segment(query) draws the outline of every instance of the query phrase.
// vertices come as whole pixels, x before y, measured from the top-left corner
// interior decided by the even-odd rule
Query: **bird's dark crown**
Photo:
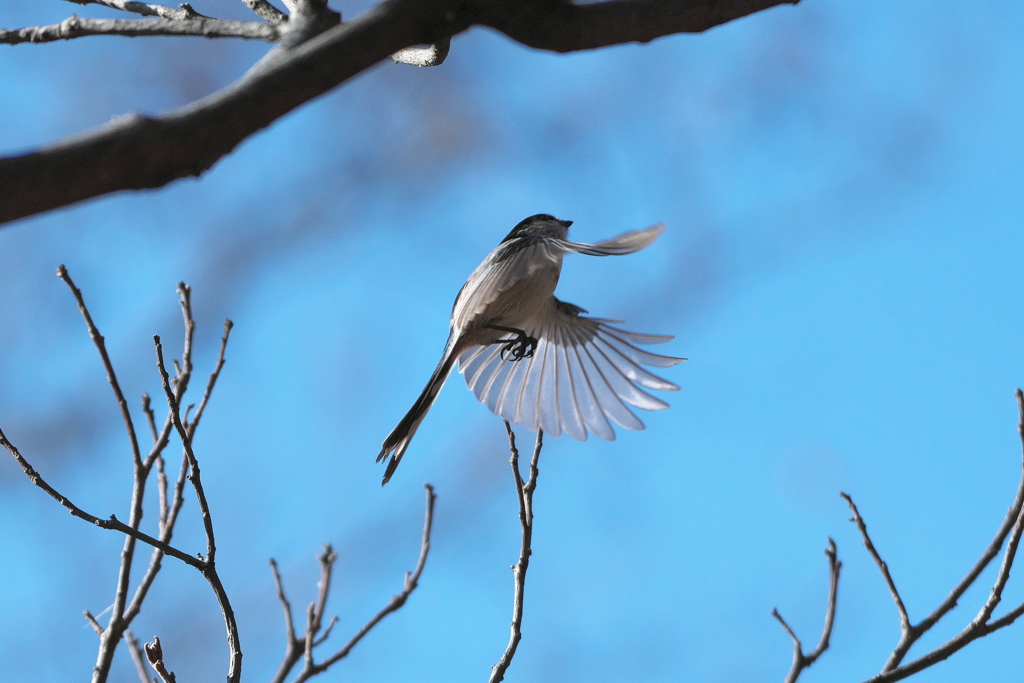
[[[503,243],[513,239],[525,237],[546,237],[565,238],[568,227],[572,225],[572,221],[565,221],[548,214],[536,214],[525,219],[518,223],[504,239]]]

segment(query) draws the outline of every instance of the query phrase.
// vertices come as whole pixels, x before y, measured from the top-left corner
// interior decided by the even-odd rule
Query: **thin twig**
[[[171,419],[181,439],[191,473],[190,479],[198,502],[207,540],[207,555],[202,563],[201,570],[214,592],[224,618],[230,653],[228,681],[234,683],[240,680],[242,656],[241,646],[236,619],[231,604],[215,566],[216,546],[213,524],[208,502],[202,485],[200,468],[192,447],[191,438],[181,420],[179,400],[171,386],[171,380],[165,368],[162,346],[159,336],[153,336],[157,359],[157,366],[170,411]],[[186,350],[190,349],[191,315],[189,304],[189,289],[182,282],[179,286],[186,322]],[[187,379],[191,365],[189,353],[183,353],[184,374],[179,376],[178,386],[182,385]]]
[[[102,626],[94,616],[89,610],[84,610],[83,615],[90,625],[98,635],[102,636],[105,629]]]
[[[159,549],[165,553],[201,570],[204,565],[203,561],[184,552],[145,533],[131,527],[121,522],[112,514],[109,519],[99,518],[86,512],[77,506],[72,501],[48,484],[41,476],[28,462],[0,429],[0,445],[7,449],[22,468],[26,475],[32,483],[40,488],[66,508],[72,515],[104,529],[113,530],[125,534]]]
[[[111,386],[120,409],[121,415],[130,439],[133,461],[141,465],[141,457],[135,429],[127,402],[119,385],[116,375],[105,346],[105,340],[95,325],[84,301],[82,293],[75,285],[71,279],[65,266],[61,264],[57,269],[57,276],[66,283],[75,298],[78,308],[85,321],[90,336],[101,358],[106,373],[107,379]]]
[[[225,352],[229,340],[229,336],[234,324],[230,319],[226,319],[224,325],[224,331],[221,340],[217,361],[213,370],[210,375],[202,398],[192,420],[188,425],[188,431],[190,436],[194,434],[203,415],[225,362]]]
[[[161,5],[139,2],[131,0],[65,0],[72,3],[85,6],[93,4],[146,16],[153,16],[171,20],[186,21],[203,17],[187,4],[182,5],[181,9],[175,9]]]
[[[353,637],[331,656],[318,663],[309,658],[292,683],[302,683],[310,678],[323,672],[348,655],[357,644],[384,618],[402,607],[417,587],[429,553],[436,493],[429,483],[424,485],[426,492],[426,506],[420,553],[415,569],[411,572],[407,572],[402,592],[392,597],[388,604],[366,623],[360,629]],[[293,628],[288,628],[296,648],[300,648],[296,658],[290,644],[284,663],[273,680],[274,683],[279,683],[286,678],[290,669],[302,655],[309,640],[309,626],[307,626],[307,637],[301,639],[295,636]],[[317,604],[321,602],[326,603],[326,591],[329,587],[329,574],[334,561],[333,552],[328,548],[324,555],[320,556],[322,576]],[[314,646],[324,641],[333,625],[334,619],[321,639],[313,641]],[[284,606],[288,604],[281,589],[278,596]],[[288,666],[288,655],[294,656],[295,660]],[[275,568],[275,581],[279,580]],[[311,613],[318,609],[312,605]],[[330,562],[324,561],[330,554]],[[323,573],[326,572],[326,581]]]
[[[1018,605],[1000,618],[990,621],[992,612],[1001,600],[1003,590],[1008,579],[1024,529],[1024,420],[1024,395],[1019,388],[1016,392],[1019,417],[1018,430],[1022,443],[1022,476],[1015,499],[994,539],[968,574],[956,587],[947,599],[927,618],[913,628],[909,636],[905,633],[880,674],[870,679],[867,683],[889,683],[907,678],[946,659],[975,640],[1010,625],[1024,614],[1024,603]],[[927,630],[954,607],[959,596],[973,583],[999,550],[1008,535],[1009,539],[1003,552],[1003,560],[993,586],[985,603],[973,620],[958,634],[930,652],[904,665],[899,665],[911,645]]]
[[[136,671],[140,679],[140,683],[151,683],[147,671],[145,664],[145,656],[138,640],[130,629],[126,629],[124,633],[123,638],[128,646],[129,654],[136,668]]]
[[[215,561],[216,547],[214,530],[208,502],[206,498],[201,479],[201,473],[197,459],[192,448],[190,436],[181,421],[178,402],[171,384],[170,378],[164,365],[162,344],[158,335],[154,335],[154,342],[157,359],[157,364],[168,405],[170,406],[172,421],[182,441],[191,471],[190,479],[196,494],[204,527],[206,533],[207,547],[206,562],[211,564]]]
[[[302,645],[303,641],[298,639],[295,632],[291,604],[286,596],[282,581],[276,561],[272,557],[269,561],[275,584],[278,599],[283,608],[286,631],[286,653],[278,671],[272,679],[272,683],[283,683],[294,666],[302,656],[303,650]]]
[[[888,568],[887,564],[881,557],[874,545],[868,533],[866,524],[861,516],[857,507],[850,495],[841,491],[840,496],[846,501],[854,516],[851,521],[855,522],[861,534],[864,546],[872,557],[882,574],[892,598],[898,610],[902,631],[906,632],[912,629],[908,613]]]
[[[315,639],[321,628],[323,616],[330,589],[333,566],[337,556],[330,545],[326,545],[324,551],[318,558],[321,569],[321,578],[318,584],[318,593],[317,600],[308,607],[308,618],[304,646],[305,658],[309,666],[313,664],[313,650],[317,643]]]
[[[830,583],[829,594],[822,634],[817,646],[811,653],[804,653],[801,641],[793,630],[777,610],[773,608],[771,614],[782,626],[793,642],[794,646],[793,660],[791,668],[785,679],[785,683],[795,683],[803,670],[811,666],[828,648],[833,628],[836,609],[838,586],[842,564],[837,558],[836,547],[833,539],[829,538],[825,553],[829,561]]]
[[[279,24],[288,20],[288,16],[272,5],[266,0],[242,0],[243,3],[264,20],[272,24]]]
[[[520,556],[517,564],[512,567],[514,578],[514,601],[510,640],[506,649],[496,665],[492,669],[489,683],[497,683],[502,680],[515,654],[522,636],[521,631],[525,590],[525,581],[532,550],[533,510],[533,496],[536,486],[538,472],[538,460],[542,445],[543,431],[538,430],[534,449],[530,465],[530,475],[528,480],[524,482],[519,469],[519,453],[515,443],[515,436],[507,420],[504,424],[508,435],[511,454],[510,461],[515,481],[520,511],[519,513],[522,531]]]
[[[275,24],[204,18],[185,21],[158,18],[142,19],[105,19],[85,18],[72,15],[60,23],[13,29],[0,29],[0,44],[43,43],[93,36],[112,36],[133,37],[166,36],[217,38],[235,38],[275,42],[281,37],[281,31]]]

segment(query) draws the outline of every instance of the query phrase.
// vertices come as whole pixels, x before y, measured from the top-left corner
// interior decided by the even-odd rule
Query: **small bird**
[[[620,321],[581,316],[588,311],[554,297],[564,255],[573,252],[596,256],[621,255],[636,252],[652,244],[665,227],[659,224],[592,245],[567,240],[569,222],[544,214],[538,214],[522,220],[486,258],[465,283],[456,298],[451,316],[449,337],[442,358],[416,402],[383,443],[377,462],[391,456],[381,484],[388,484],[415,433],[458,360],[468,386],[491,411],[512,423],[556,437],[566,434],[578,440],[586,440],[588,432],[608,441],[616,438],[610,422],[630,430],[643,430],[644,426],[626,404],[648,410],[661,410],[669,406],[640,387],[672,392],[680,387],[644,370],[641,366],[671,367],[686,359],[648,353],[634,345],[668,342],[672,336],[630,333],[611,325]]]

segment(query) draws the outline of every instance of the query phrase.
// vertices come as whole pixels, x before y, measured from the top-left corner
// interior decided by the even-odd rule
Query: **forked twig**
[[[102,528],[118,531],[125,535],[114,599],[108,624],[104,627],[86,610],[85,616],[100,638],[99,656],[93,674],[93,682],[102,683],[107,679],[116,647],[123,640],[129,644],[132,656],[139,660],[137,642],[129,630],[160,568],[162,558],[166,554],[198,569],[211,585],[224,613],[232,654],[229,681],[238,681],[240,674],[240,650],[233,613],[213,563],[212,552],[206,559],[188,554],[170,544],[175,523],[182,504],[186,476],[191,468],[198,475],[198,464],[191,450],[191,439],[221,369],[230,321],[226,324],[217,365],[209,381],[200,408],[186,433],[183,429],[178,408],[188,385],[192,370],[191,353],[194,325],[187,286],[179,284],[185,327],[185,340],[181,364],[175,363],[176,375],[172,380],[162,373],[165,388],[169,388],[168,399],[170,409],[163,428],[158,430],[149,397],[143,396],[142,409],[155,443],[146,458],[142,458],[132,417],[105,347],[105,342],[90,314],[81,293],[62,264],[56,272],[71,291],[102,361],[108,381],[114,392],[130,442],[133,471],[132,495],[128,525],[111,515],[108,519],[102,519],[83,510],[46,482],[0,429],[0,444],[10,452],[31,482],[56,500],[73,515]],[[155,463],[158,471],[159,514],[158,521],[159,539],[140,530],[144,497],[148,479]],[[173,493],[169,495],[162,457],[173,428],[179,428],[186,453]],[[130,603],[127,599],[136,541],[147,543],[154,548],[149,566],[143,576]],[[212,522],[207,527],[209,544],[212,548]],[[160,674],[167,680],[173,680],[173,674]]]
[[[317,600],[307,608],[307,623],[305,632],[301,637],[296,634],[291,604],[286,596],[276,562],[272,558],[270,562],[278,597],[284,611],[287,643],[285,656],[271,683],[283,683],[300,659],[304,659],[304,666],[294,679],[292,683],[301,683],[323,672],[348,655],[361,639],[365,636],[385,617],[401,608],[417,586],[429,553],[436,495],[431,484],[425,484],[426,496],[426,506],[420,553],[416,568],[406,575],[403,591],[392,597],[388,604],[373,617],[346,643],[336,652],[319,663],[315,661],[314,649],[326,641],[337,621],[336,617],[332,618],[321,636],[317,637],[321,628],[330,589],[333,566],[337,556],[329,545],[318,559],[321,569]]]
[[[867,683],[888,683],[905,679],[946,659],[975,640],[1011,624],[1024,614],[1024,603],[1019,604],[1001,617],[992,621],[992,616],[1002,597],[1024,530],[1024,455],[1022,455],[1021,477],[1014,500],[993,539],[974,565],[938,607],[916,625],[911,622],[886,565],[872,543],[862,517],[849,495],[842,493],[854,514],[853,520],[857,525],[865,545],[881,571],[900,614],[901,637],[879,674],[869,679]],[[960,633],[929,652],[906,664],[902,663],[913,644],[955,607],[959,599],[1001,551],[1003,558],[987,600],[974,618]],[[1019,388],[1016,393],[1019,417],[1018,430],[1024,448],[1024,395]]]
[[[514,591],[513,614],[510,630],[510,641],[498,662],[493,668],[488,682],[497,683],[503,680],[505,674],[512,661],[522,636],[521,632],[526,576],[532,551],[533,511],[533,495],[536,487],[539,455],[542,448],[543,438],[543,430],[538,430],[534,449],[530,464],[530,478],[524,482],[519,469],[519,454],[515,441],[515,437],[510,425],[506,419],[505,424],[511,453],[510,462],[515,482],[519,504],[519,514],[521,526],[521,548],[518,562],[512,568],[514,579]]]
[[[782,626],[794,643],[793,663],[789,672],[785,679],[785,683],[795,683],[803,670],[809,667],[828,649],[833,628],[836,609],[839,580],[842,564],[837,557],[836,547],[833,539],[829,538],[827,547],[824,551],[829,561],[830,583],[829,594],[823,630],[817,646],[811,653],[804,653],[802,643],[797,635],[777,610],[773,608],[771,614]]]

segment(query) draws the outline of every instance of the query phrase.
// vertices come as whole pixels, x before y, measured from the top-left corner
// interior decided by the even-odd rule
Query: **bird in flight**
[[[668,342],[673,336],[631,333],[612,325],[621,321],[582,316],[588,311],[554,297],[564,255],[572,253],[600,256],[631,254],[652,244],[665,227],[659,224],[591,245],[567,240],[570,221],[563,221],[545,213],[523,219],[472,273],[455,300],[450,323],[450,333],[442,358],[417,401],[384,441],[377,463],[390,456],[381,485],[387,484],[457,361],[469,388],[483,404],[509,422],[556,437],[565,434],[584,441],[589,433],[608,441],[615,438],[612,422],[625,429],[642,430],[645,426],[629,406],[655,411],[669,406],[643,389],[674,391],[680,387],[645,370],[640,366],[671,367],[686,359],[644,352],[635,345]]]

